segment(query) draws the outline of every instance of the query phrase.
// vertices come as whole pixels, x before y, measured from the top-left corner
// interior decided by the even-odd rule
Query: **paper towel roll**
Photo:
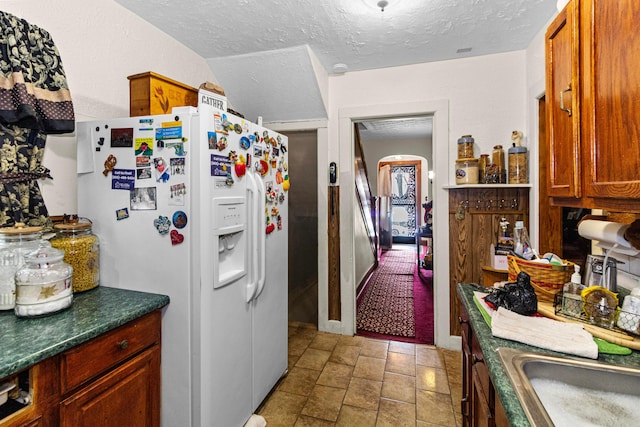
[[[629,225],[609,221],[591,220],[582,220],[578,226],[578,234],[586,239],[599,241],[599,246],[610,249],[615,245],[618,246],[613,250],[626,254],[629,250],[637,253],[637,250],[624,238],[624,234]]]

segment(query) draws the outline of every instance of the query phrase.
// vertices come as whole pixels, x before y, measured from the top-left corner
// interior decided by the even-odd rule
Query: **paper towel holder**
[[[636,249],[625,237],[625,231],[629,228],[630,224],[625,224],[608,221],[592,219],[583,219],[578,225],[578,234],[585,239],[598,241],[594,245],[606,250],[612,250],[618,253],[629,256],[637,256],[640,252],[640,250]]]

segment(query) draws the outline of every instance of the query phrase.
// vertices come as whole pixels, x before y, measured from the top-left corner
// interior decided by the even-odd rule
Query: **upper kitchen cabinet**
[[[580,187],[580,96],[578,50],[578,17],[574,2],[570,2],[559,14],[546,31],[546,51],[547,57],[546,80],[546,92],[549,151],[550,156],[549,169],[550,182],[548,188],[549,196],[578,198],[581,196]]]
[[[640,101],[640,33],[636,24],[640,19],[640,3],[636,0],[572,0],[548,29],[546,45],[547,63],[547,109],[549,129],[548,133],[550,170],[549,193],[555,204],[622,211],[640,211]]]

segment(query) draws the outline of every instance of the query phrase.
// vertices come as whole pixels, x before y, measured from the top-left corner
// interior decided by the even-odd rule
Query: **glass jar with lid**
[[[56,236],[51,239],[51,246],[64,251],[64,261],[70,264],[73,268],[73,292],[81,292],[89,290],[99,286],[99,278],[100,274],[99,261],[99,240],[97,236],[92,233],[92,223],[88,218],[65,217],[64,222],[54,225],[56,232]]]
[[[24,255],[36,249],[42,245],[49,246],[48,241],[42,239],[43,233],[43,227],[27,226],[22,223],[18,223],[13,226],[0,228],[0,310],[13,310],[15,306],[15,273],[24,264]]]
[[[15,314],[19,317],[37,317],[58,312],[67,308],[71,305],[73,299],[72,278],[72,267],[63,261],[64,251],[44,246],[24,255],[24,264],[15,274],[16,291]]]
[[[456,159],[456,185],[465,184],[478,184],[479,175],[478,158],[467,158],[465,159]]]
[[[470,135],[464,135],[458,139],[458,159],[470,158],[474,158],[474,138]]]
[[[492,163],[495,164],[498,171],[498,183],[505,184],[506,182],[505,156],[505,154],[502,145],[494,145],[492,153]]]

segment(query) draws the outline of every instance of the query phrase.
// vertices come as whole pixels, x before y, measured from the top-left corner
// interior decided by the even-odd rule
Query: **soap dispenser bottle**
[[[582,301],[581,292],[584,287],[581,282],[580,266],[576,264],[574,267],[574,272],[571,277],[570,281],[565,284],[563,288],[563,294],[562,309],[563,313],[573,316],[580,316],[582,313]]]

